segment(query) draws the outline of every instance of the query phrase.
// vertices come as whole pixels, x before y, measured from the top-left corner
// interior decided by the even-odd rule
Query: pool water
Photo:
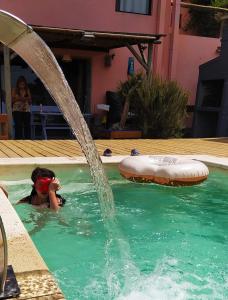
[[[68,200],[65,206],[58,214],[45,210],[41,210],[26,204],[15,205],[16,209],[33,240],[48,266],[55,276],[67,299],[91,300],[128,299],[228,299],[228,173],[220,170],[212,170],[208,180],[201,184],[191,187],[169,187],[152,184],[140,184],[129,182],[121,178],[115,167],[106,167],[114,195],[117,215],[117,226],[114,230],[113,235],[105,229],[103,221],[101,217],[98,199],[87,168],[79,167],[55,167],[63,187],[60,194]],[[19,181],[7,180],[11,203],[15,204],[17,200],[28,194],[31,190],[29,178],[29,174],[24,174]]]

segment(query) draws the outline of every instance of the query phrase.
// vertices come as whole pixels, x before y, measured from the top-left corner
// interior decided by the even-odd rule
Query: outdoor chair
[[[40,106],[32,105],[31,110],[31,133],[32,139],[41,138],[45,139],[46,141],[48,138],[48,134],[49,130],[57,132],[59,130],[71,130],[71,129],[63,117],[62,113],[57,106]],[[41,134],[37,135],[37,133],[38,132]]]

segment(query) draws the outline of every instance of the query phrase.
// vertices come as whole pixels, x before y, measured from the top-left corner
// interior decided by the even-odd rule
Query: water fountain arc
[[[0,41],[21,56],[33,70],[41,80],[51,95],[62,112],[66,120],[69,124],[83,151],[90,167],[91,174],[97,190],[100,203],[102,216],[104,219],[114,217],[115,211],[112,191],[102,165],[100,157],[83,116],[72,92],[61,69],[58,64],[55,57],[49,48],[45,43],[33,30],[33,29],[24,22],[10,13],[0,10]]]
[[[106,256],[107,282],[109,289],[109,299],[115,299],[120,292],[120,283],[117,284],[117,272],[125,284],[132,280],[138,279],[138,271],[131,260],[130,255],[129,246],[118,225],[115,214],[115,209],[112,191],[102,165],[100,157],[83,116],[72,92],[66,80],[64,75],[57,62],[54,55],[45,43],[29,26],[19,19],[12,15],[4,11],[0,10],[0,41],[19,54],[33,70],[41,80],[51,95],[62,112],[66,120],[69,124],[83,151],[90,167],[90,171],[98,194],[101,210],[101,214],[104,221],[104,225],[108,234],[105,249]],[[111,258],[112,247],[116,247],[119,251],[119,260],[117,265]]]

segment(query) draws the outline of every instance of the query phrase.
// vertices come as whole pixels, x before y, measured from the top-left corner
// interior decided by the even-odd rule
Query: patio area
[[[173,155],[171,154],[188,155],[209,155],[221,157],[228,157],[228,138],[212,138],[208,139],[153,139],[121,140],[95,140],[95,143],[101,156],[106,148],[112,149],[112,156],[126,155],[130,154],[131,149],[136,148],[141,154],[162,155],[166,154]],[[74,157],[83,156],[79,143],[75,140],[35,140],[37,141],[29,140],[0,140],[0,158],[21,158],[44,157]]]

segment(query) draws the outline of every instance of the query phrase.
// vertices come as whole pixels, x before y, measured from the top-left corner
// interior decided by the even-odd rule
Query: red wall
[[[200,65],[218,56],[216,52],[217,47],[220,46],[220,39],[214,38],[209,38],[196,36],[184,35],[180,34],[178,41],[178,51],[177,68],[176,79],[181,86],[190,92],[190,100],[189,104],[194,104],[196,95],[197,86],[199,70],[199,65]]]
[[[158,26],[158,21],[160,13],[161,4],[160,0],[153,0],[152,15],[148,16],[136,14],[115,12],[115,8],[116,0],[66,0],[62,1],[56,0],[0,0],[0,9],[5,10],[17,16],[30,25],[36,25],[65,28],[84,29],[98,31],[109,31],[153,34],[158,33],[164,33],[165,26]],[[115,90],[121,80],[127,80],[127,73],[128,57],[133,56],[127,48],[121,48],[110,51],[116,54],[111,67],[104,67],[104,53],[87,51],[55,49],[56,55],[62,55],[69,52],[73,57],[77,57],[90,58],[92,65],[91,108],[94,112],[97,103],[105,102],[105,92],[108,90]],[[135,59],[135,69],[138,70],[142,69]],[[162,0],[162,6],[165,3],[170,6],[170,0]],[[168,22],[161,18],[160,23]],[[163,47],[160,45],[155,47]]]
[[[30,25],[37,25],[67,28],[84,29],[102,31],[132,32],[145,33],[155,33],[156,25],[156,12],[158,0],[153,0],[152,16],[146,16],[138,14],[122,13],[115,11],[116,0],[66,0],[62,1],[58,0],[0,0],[0,9],[5,10],[16,15]]]
[[[85,51],[62,49],[53,49],[56,56],[61,57],[64,53],[68,53],[74,58],[86,58],[91,60],[92,67],[91,82],[91,110],[96,113],[96,104],[105,102],[105,94],[107,90],[115,91],[117,88],[120,82],[126,80],[127,78],[128,57],[132,55],[127,48],[122,48],[120,49],[116,49],[109,52],[115,54],[115,56],[110,67],[104,67],[104,59],[105,53],[95,52],[89,51]],[[135,63],[135,68],[136,72],[141,70],[140,64]]]
[[[173,63],[174,77],[184,88],[190,92],[190,103],[194,105],[198,76],[198,69],[199,65],[213,58],[217,55],[216,50],[220,43],[219,39],[208,38],[185,35],[177,33],[175,39],[175,47],[172,47],[172,33],[175,28],[179,26],[179,20],[176,18],[176,24],[171,24],[171,5],[169,0],[153,0],[152,16],[148,16],[126,13],[120,13],[115,11],[115,0],[66,0],[62,1],[52,0],[0,0],[0,9],[8,11],[16,15],[29,24],[56,27],[106,31],[150,33],[164,33],[168,35],[162,39],[162,44],[155,47],[153,62],[155,72],[167,78],[170,71],[170,67]],[[104,53],[85,51],[56,49],[55,53],[59,55],[69,52],[72,56],[77,57],[90,58],[92,65],[92,101],[91,109],[94,110],[97,103],[105,102],[105,92],[108,90],[115,90],[121,80],[127,80],[127,71],[128,57],[133,56],[127,48],[121,48],[110,51],[115,54],[111,67],[104,67]],[[137,61],[135,65],[136,70],[141,68]]]

